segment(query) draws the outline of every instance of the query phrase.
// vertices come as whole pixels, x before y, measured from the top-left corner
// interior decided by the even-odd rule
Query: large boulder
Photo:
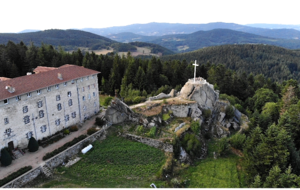
[[[168,95],[164,93],[161,93],[156,96],[150,97],[149,99],[150,101],[157,100],[165,98],[169,98],[172,96],[168,94]]]
[[[196,101],[199,105],[200,107],[204,108],[208,108],[212,110],[216,101],[218,100],[219,94],[216,90],[215,92],[213,85],[209,84],[206,80],[200,77],[199,78],[198,77],[194,83],[194,79],[189,79],[186,83],[182,88],[180,92],[180,97],[182,98]]]

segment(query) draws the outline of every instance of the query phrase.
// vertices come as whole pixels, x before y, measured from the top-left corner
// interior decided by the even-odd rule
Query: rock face
[[[206,80],[200,77],[199,78],[198,77],[194,83],[194,79],[189,79],[183,87],[180,92],[180,97],[186,99],[197,101],[200,107],[206,109],[208,109],[207,108],[212,110],[216,101],[218,100],[219,94],[216,90],[215,92],[213,85],[209,84]]]
[[[165,98],[169,98],[172,96],[170,94],[168,95],[164,93],[161,93],[156,96],[150,97],[149,100],[151,101]]]

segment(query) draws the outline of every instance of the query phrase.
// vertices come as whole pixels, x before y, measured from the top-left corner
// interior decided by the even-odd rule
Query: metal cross
[[[196,63],[196,59],[195,62],[193,65],[195,66],[194,71],[194,82],[195,84],[196,72],[196,67],[200,65],[197,65]]]

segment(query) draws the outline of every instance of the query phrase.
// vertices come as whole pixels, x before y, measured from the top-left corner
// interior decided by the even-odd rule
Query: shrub
[[[152,127],[148,133],[148,136],[152,138],[155,136],[157,128],[155,126],[153,127]]]
[[[39,149],[39,145],[34,137],[31,137],[29,140],[28,146],[29,152],[34,152],[38,150]]]
[[[186,133],[182,141],[182,144],[185,149],[193,159],[195,157],[200,157],[201,155],[201,149],[202,143],[198,140],[196,135],[194,134],[192,134]]]
[[[124,97],[124,102],[129,105],[133,103],[132,99],[130,97],[126,97],[125,99]]]
[[[225,154],[228,149],[228,142],[227,138],[224,138],[220,139],[217,143],[217,151],[219,154],[220,155],[225,155]]]
[[[240,111],[240,112],[245,113],[245,111],[243,107],[239,104],[235,104],[234,107]]]
[[[105,120],[99,117],[96,117],[95,122],[95,124],[99,126],[103,126],[105,124]]]
[[[96,132],[97,132],[96,128],[92,127],[87,130],[87,134],[90,135]]]
[[[200,123],[197,121],[193,121],[191,125],[191,130],[196,134],[198,134],[200,132],[201,126],[200,128]]]
[[[68,135],[70,133],[69,129],[65,129],[63,132],[64,135]]]
[[[7,166],[11,164],[12,160],[11,155],[10,157],[8,150],[7,152],[6,148],[3,148],[1,151],[1,165],[3,166]]]
[[[167,100],[165,99],[163,99],[163,104],[168,104]]]
[[[234,114],[234,110],[233,106],[229,105],[227,107],[226,105],[225,112],[226,116],[224,116],[228,119],[229,119],[233,118]]]
[[[208,119],[211,115],[211,110],[209,109],[207,109],[203,111],[205,119]]]
[[[135,96],[137,97],[133,98],[133,103],[136,104],[141,102],[141,97],[139,96]]]
[[[26,166],[22,168],[21,168],[17,171],[4,178],[0,180],[0,187],[13,180],[22,175],[28,171],[32,169],[32,166]]]
[[[244,134],[237,133],[231,137],[229,141],[232,147],[236,148],[237,149],[242,150],[244,143],[246,139],[246,135]]]
[[[110,97],[106,97],[103,104],[104,106],[108,106],[111,102],[113,99],[113,97],[109,96]]]
[[[75,125],[70,127],[70,132],[78,131],[78,127]]]
[[[139,125],[136,130],[139,134],[143,132],[144,130],[144,129],[143,125]]]

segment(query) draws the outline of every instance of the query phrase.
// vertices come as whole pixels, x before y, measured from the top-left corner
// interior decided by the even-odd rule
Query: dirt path
[[[25,166],[32,166],[32,168],[35,168],[39,166],[39,165],[43,165],[44,161],[42,159],[45,154],[54,150],[62,146],[66,143],[74,139],[74,138],[87,133],[87,129],[94,125],[95,121],[95,118],[99,115],[95,115],[84,123],[82,127],[78,131],[70,133],[71,134],[67,136],[55,143],[48,146],[44,148],[40,146],[38,151],[32,153],[27,151],[23,156],[17,159],[12,161],[12,164],[6,167],[0,167],[0,179],[2,179],[14,172]]]

